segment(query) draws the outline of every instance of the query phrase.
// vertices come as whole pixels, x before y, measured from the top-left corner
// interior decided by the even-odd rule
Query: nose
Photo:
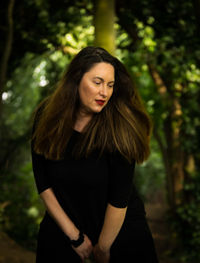
[[[106,98],[108,95],[108,89],[106,84],[102,84],[99,92],[102,97]]]

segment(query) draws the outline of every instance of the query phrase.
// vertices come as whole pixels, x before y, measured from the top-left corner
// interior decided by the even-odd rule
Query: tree
[[[109,51],[110,53],[114,55],[115,51],[115,31],[114,27],[115,17],[115,0],[109,0],[111,1],[103,0],[95,0],[94,17],[95,37],[95,45],[98,46],[102,47]]]
[[[7,70],[9,58],[10,58],[13,41],[13,11],[15,0],[10,0],[8,6],[6,14],[7,14],[7,30],[6,34],[4,47],[3,49],[1,61],[0,66],[0,113],[1,111],[2,97],[2,93],[3,93],[7,75]]]
[[[35,243],[38,224],[43,210],[40,208],[34,182],[31,164],[30,148],[31,122],[31,116],[35,108],[44,96],[48,95],[54,87],[64,69],[75,54],[84,47],[93,43],[94,37],[94,31],[92,25],[91,6],[88,4],[86,9],[82,7],[82,1],[76,1],[75,7],[71,1],[53,1],[23,1],[16,1],[13,13],[13,35],[14,35],[5,85],[2,98],[2,106],[3,110],[0,120],[0,142],[1,146],[0,157],[0,190],[1,194],[0,199],[0,226],[1,230],[5,231],[21,244],[31,249],[35,249]],[[2,15],[0,18],[0,30],[2,30],[2,36],[5,36],[7,28],[4,24],[3,14],[7,7],[6,1],[3,2],[5,6],[0,11]],[[1,48],[5,45],[5,37],[1,37],[0,41]]]
[[[200,91],[199,85],[200,79],[199,60],[200,56],[199,25],[198,9],[199,1],[187,2],[189,1],[160,1],[159,3],[152,1],[136,1],[117,1],[117,14],[120,24],[128,33],[132,40],[132,46],[128,45],[134,54],[130,54],[133,63],[138,63],[135,77],[141,83],[142,78],[149,76],[148,89],[144,90],[144,85],[141,91],[146,93],[147,101],[147,105],[152,115],[154,123],[154,127],[153,134],[158,143],[163,157],[163,161],[166,173],[166,184],[168,201],[170,208],[170,213],[176,226],[175,231],[177,231],[186,253],[189,260],[198,260],[200,256],[198,251],[200,231],[198,227],[199,223],[199,218],[196,212],[200,213],[199,194],[200,183],[199,176],[199,137],[200,123],[197,119],[200,111],[199,105]]]

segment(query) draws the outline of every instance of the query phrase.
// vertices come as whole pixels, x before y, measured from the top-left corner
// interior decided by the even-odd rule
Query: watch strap
[[[82,231],[80,231],[79,234],[79,238],[76,240],[70,240],[71,245],[76,248],[77,247],[81,245],[84,241],[84,235]]]

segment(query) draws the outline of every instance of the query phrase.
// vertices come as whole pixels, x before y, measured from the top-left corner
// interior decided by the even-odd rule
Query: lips
[[[103,100],[96,100],[97,104],[99,104],[101,106],[106,102]]]

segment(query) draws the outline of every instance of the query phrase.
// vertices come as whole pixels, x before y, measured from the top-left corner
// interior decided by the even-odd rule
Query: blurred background
[[[66,0],[8,0],[0,2],[0,49],[1,53],[0,72],[0,263],[34,262],[38,227],[44,212],[43,206],[37,194],[33,176],[30,151],[31,118],[33,110],[44,97],[51,93],[66,67],[77,52],[88,45],[102,46],[118,58],[125,64],[133,79],[152,119],[154,124],[153,134],[151,142],[151,157],[143,164],[136,167],[135,182],[145,203],[147,218],[151,228],[161,263],[200,263],[200,124],[200,0],[159,0],[78,0],[74,1]]]

